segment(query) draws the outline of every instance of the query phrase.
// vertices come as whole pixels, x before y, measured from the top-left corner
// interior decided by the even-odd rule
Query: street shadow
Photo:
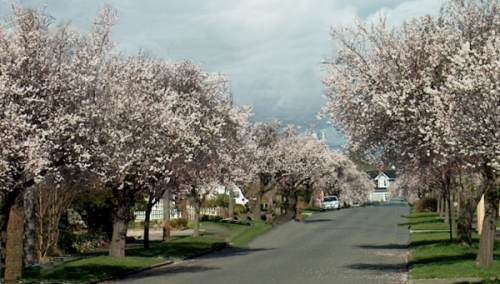
[[[333,219],[329,219],[323,218],[325,219],[310,219],[312,220],[307,219],[302,222],[306,224],[313,223],[317,223],[328,222],[332,222],[335,220]]]
[[[271,251],[275,249],[273,248],[243,248],[233,247],[229,247],[222,250],[197,257],[196,259],[210,259],[226,257],[247,255],[258,252],[269,251]]]
[[[383,264],[377,263],[379,264],[359,263],[355,263],[357,264],[353,264],[346,266],[346,267],[353,270],[374,271],[378,271],[388,273],[400,272],[404,272],[408,270],[408,267],[406,263],[388,264]]]
[[[150,270],[145,271],[140,273],[129,275],[121,279],[127,278],[127,280],[134,279],[144,279],[153,277],[173,275],[184,273],[195,273],[209,271],[214,270],[218,270],[221,268],[196,265],[184,264],[177,264],[173,265],[169,265]]]
[[[386,244],[382,245],[361,245],[357,246],[360,248],[367,249],[408,249],[408,245],[406,244]]]

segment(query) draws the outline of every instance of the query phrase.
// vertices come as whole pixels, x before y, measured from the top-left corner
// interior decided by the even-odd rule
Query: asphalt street
[[[254,240],[247,249],[229,249],[191,260],[133,275],[119,283],[217,284],[298,283],[405,283],[407,275],[407,244],[409,233],[407,227],[397,225],[405,222],[401,215],[408,214],[409,208],[404,204],[394,203],[386,206],[353,208],[315,214],[302,223],[290,222],[277,227]]]

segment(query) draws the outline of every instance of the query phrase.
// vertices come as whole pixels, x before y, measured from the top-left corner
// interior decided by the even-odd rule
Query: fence
[[[220,207],[216,207],[214,208],[202,208],[200,211],[200,215],[219,216],[224,218],[228,216],[228,209]],[[163,220],[163,206],[155,206],[152,211],[150,216],[150,220]],[[181,217],[181,211],[175,207],[170,210],[170,219],[176,219]],[[145,211],[134,211],[135,221],[145,221]],[[188,206],[187,211],[189,221],[190,220],[194,219],[195,211],[193,207]]]

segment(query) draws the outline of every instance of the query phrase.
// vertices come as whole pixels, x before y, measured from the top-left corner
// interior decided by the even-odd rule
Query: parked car
[[[321,209],[323,210],[340,209],[340,203],[337,197],[338,196],[325,196],[321,204]]]

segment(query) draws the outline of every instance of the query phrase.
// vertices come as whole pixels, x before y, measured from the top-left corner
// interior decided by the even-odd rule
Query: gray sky
[[[251,0],[122,0],[110,1],[88,0],[17,0],[24,5],[42,7],[58,21],[69,21],[83,29],[87,29],[101,6],[107,3],[118,9],[120,17],[114,30],[114,38],[123,50],[133,52],[142,49],[155,56],[173,61],[190,59],[208,71],[224,73],[230,79],[235,101],[241,105],[251,105],[255,114],[254,120],[268,120],[279,119],[285,124],[292,123],[307,127],[311,126],[319,130],[325,129],[331,145],[335,147],[343,143],[343,139],[325,123],[316,121],[316,114],[324,103],[321,80],[322,72],[321,60],[334,56],[334,45],[329,36],[330,27],[350,24],[357,18],[370,19],[381,13],[385,14],[390,22],[396,25],[413,16],[437,13],[444,0]],[[8,12],[11,0],[0,0],[0,16]]]

